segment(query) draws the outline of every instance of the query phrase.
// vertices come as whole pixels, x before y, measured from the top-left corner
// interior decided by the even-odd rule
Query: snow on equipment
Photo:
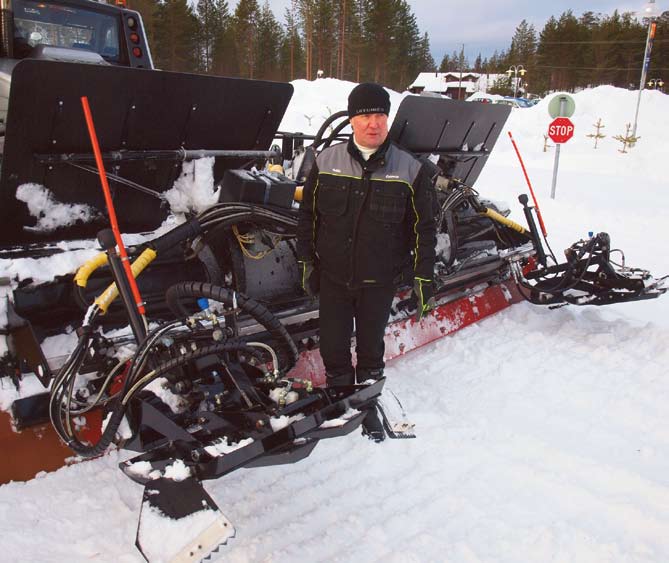
[[[318,302],[302,293],[294,249],[299,190],[318,151],[343,138],[347,115],[341,111],[327,119],[315,137],[276,131],[292,94],[292,85],[152,71],[148,57],[142,70],[135,67],[132,48],[120,41],[116,56],[99,44],[84,61],[74,45],[34,45],[33,57],[4,66],[10,87],[0,191],[0,215],[4,234],[0,264],[16,274],[0,273],[0,383],[16,391],[9,414],[0,412],[0,446],[25,462],[0,468],[0,482],[31,477],[38,471],[57,467],[73,451],[81,457],[98,456],[114,445],[137,454],[120,465],[125,475],[145,486],[136,545],[149,560],[200,561],[234,536],[234,528],[202,486],[237,469],[296,462],[310,455],[320,440],[352,434],[370,413],[380,412],[380,424],[365,431],[375,440],[416,436],[399,399],[385,389],[386,379],[349,386],[323,388],[324,374],[318,350]],[[605,232],[574,244],[559,263],[538,228],[527,196],[521,196],[527,226],[509,219],[509,210],[484,199],[473,187],[506,121],[511,108],[424,97],[406,97],[389,131],[392,139],[424,161],[433,174],[439,255],[435,271],[437,307],[418,322],[409,287],[399,289],[386,334],[386,359],[402,355],[525,298],[537,304],[603,304],[653,298],[667,291],[666,280],[612,261],[615,252]],[[149,57],[138,15],[120,8],[70,0],[68,6],[112,17],[124,39],[132,29],[140,35],[143,56]],[[80,103],[82,95],[90,101],[111,196],[107,210]],[[146,314],[140,314],[116,251],[117,240],[107,228],[114,208]],[[198,174],[212,181],[203,198],[194,203]]]

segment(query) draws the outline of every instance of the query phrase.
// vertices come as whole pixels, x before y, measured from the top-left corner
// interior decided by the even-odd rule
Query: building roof
[[[500,78],[506,78],[506,74],[485,74],[470,72],[463,72],[461,78],[459,72],[448,72],[444,73],[436,72],[421,72],[408,89],[418,88],[422,88],[426,91],[437,92],[444,92],[448,89],[461,87],[468,92],[474,92],[480,90],[486,91],[490,87]]]

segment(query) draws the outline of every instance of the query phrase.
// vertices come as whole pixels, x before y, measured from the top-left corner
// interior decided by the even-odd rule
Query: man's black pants
[[[356,289],[350,289],[329,279],[326,274],[320,276],[320,350],[328,377],[352,377],[354,373],[350,349],[354,318],[355,319],[357,368],[359,375],[366,370],[375,370],[384,368],[384,334],[395,292],[395,287],[373,286]]]

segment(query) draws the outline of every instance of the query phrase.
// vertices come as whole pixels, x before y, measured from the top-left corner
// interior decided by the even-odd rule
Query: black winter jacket
[[[425,169],[415,157],[388,140],[365,162],[352,139],[347,143],[342,143],[323,150],[318,156],[315,165],[306,182],[299,213],[297,251],[299,260],[313,260],[330,279],[354,288],[370,285],[395,285],[402,281],[402,273],[412,266],[415,277],[432,281],[435,258],[436,231],[433,210],[433,188]]]

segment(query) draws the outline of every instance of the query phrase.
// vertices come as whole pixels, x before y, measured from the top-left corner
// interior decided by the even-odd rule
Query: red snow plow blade
[[[391,367],[393,360],[440,339],[503,310],[523,299],[515,284],[508,281],[497,285],[487,285],[482,288],[472,288],[468,290],[458,291],[458,295],[442,299],[440,304],[418,322],[413,316],[390,322],[387,326],[384,339],[385,343],[385,359]],[[292,373],[297,376],[310,378],[318,385],[325,385],[325,369],[318,349],[302,352]]]

